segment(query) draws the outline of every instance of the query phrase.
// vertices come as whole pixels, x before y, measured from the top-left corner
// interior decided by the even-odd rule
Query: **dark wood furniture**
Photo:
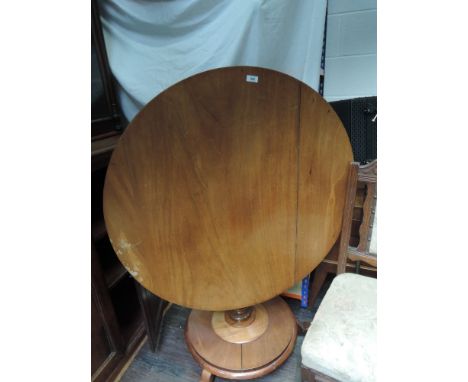
[[[332,253],[338,256],[336,260],[321,264],[318,269],[324,265],[322,264],[327,264],[325,270],[321,270],[319,274],[323,274],[328,269],[333,273],[340,274],[350,271],[376,277],[377,269],[377,256],[369,253],[369,247],[371,238],[376,205],[377,193],[377,160],[368,164],[360,166],[357,162],[350,163],[349,170],[345,205],[343,215],[343,223],[339,242],[335,246]],[[338,381],[315,370],[307,367],[301,364],[301,371],[302,381],[307,382],[338,382]],[[356,198],[359,189],[362,189],[362,195],[357,196],[363,200],[357,204],[362,205],[362,216],[359,217],[358,236],[357,240],[352,240],[352,229],[356,216]],[[361,262],[365,263],[365,266],[361,266]]]
[[[140,286],[120,263],[110,243],[105,226],[102,211],[102,193],[107,164],[113,148],[112,139],[104,146],[94,147],[92,158],[92,233],[91,270],[92,275],[91,344],[92,367],[91,372],[93,381],[113,381],[122,371],[132,357],[143,343],[147,335],[151,350],[156,351],[158,346],[164,313],[168,303]]]
[[[301,381],[304,382],[343,382],[328,376],[315,370],[301,366]]]
[[[109,155],[110,151],[93,156],[94,171],[92,173],[92,250],[91,254],[92,290],[92,311],[91,318],[92,326],[91,339],[92,381],[113,381],[129,359],[142,343],[145,337],[145,327],[134,281],[118,260],[110,244],[102,215],[102,189],[106,168],[105,157]]]

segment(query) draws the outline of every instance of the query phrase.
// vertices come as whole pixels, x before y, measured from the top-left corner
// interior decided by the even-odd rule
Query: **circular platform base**
[[[257,313],[251,324],[243,328],[235,328],[235,335],[231,338],[219,330],[220,325],[225,330],[225,324],[220,322],[221,314],[216,312],[193,310],[188,319],[185,333],[187,345],[193,356],[206,372],[227,379],[248,379],[260,377],[273,371],[287,359],[293,350],[297,334],[297,327],[295,317],[287,304],[280,297],[274,299],[254,307]],[[243,340],[239,342],[239,338],[250,338],[247,342]],[[255,335],[256,328],[261,328],[261,332]],[[257,319],[262,320],[259,325]],[[241,331],[245,330],[245,336]]]

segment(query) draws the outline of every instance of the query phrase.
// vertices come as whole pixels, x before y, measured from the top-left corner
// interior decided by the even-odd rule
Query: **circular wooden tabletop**
[[[204,72],[177,83],[149,102],[132,121],[120,139],[109,164],[104,190],[104,212],[106,225],[114,250],[128,271],[148,290],[168,301],[191,308],[207,310],[227,310],[253,305],[274,297],[293,285],[314,269],[327,254],[339,235],[345,196],[348,164],[353,158],[348,136],[337,115],[318,93],[299,81],[280,72],[254,67],[231,67]]]

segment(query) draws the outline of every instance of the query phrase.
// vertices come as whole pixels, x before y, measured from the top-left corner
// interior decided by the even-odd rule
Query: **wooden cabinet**
[[[107,234],[102,211],[102,193],[107,165],[113,148],[118,140],[118,135],[112,140],[108,140],[108,145],[104,146],[100,141],[98,146],[93,143],[92,170],[92,233],[91,263],[92,281],[91,310],[91,368],[92,380],[97,382],[112,381],[117,377],[132,356],[143,342],[147,333],[150,348],[156,352],[162,325],[163,315],[168,304],[139,285],[124,268],[118,259],[112,247]]]
[[[143,311],[139,303],[135,282],[118,260],[109,241],[102,215],[102,190],[106,167],[106,159],[93,157],[92,186],[92,237],[91,260],[92,284],[91,309],[91,372],[93,381],[113,381],[130,357],[138,348],[144,339],[145,333],[145,327],[143,317]],[[110,152],[104,155],[109,156]]]

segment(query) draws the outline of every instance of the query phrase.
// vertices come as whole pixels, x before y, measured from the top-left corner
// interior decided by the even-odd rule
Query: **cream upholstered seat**
[[[325,296],[304,339],[301,352],[303,366],[319,372],[339,381],[362,382],[369,382],[377,380],[375,374],[377,349],[376,340],[376,279],[356,274],[344,273],[335,278]]]

